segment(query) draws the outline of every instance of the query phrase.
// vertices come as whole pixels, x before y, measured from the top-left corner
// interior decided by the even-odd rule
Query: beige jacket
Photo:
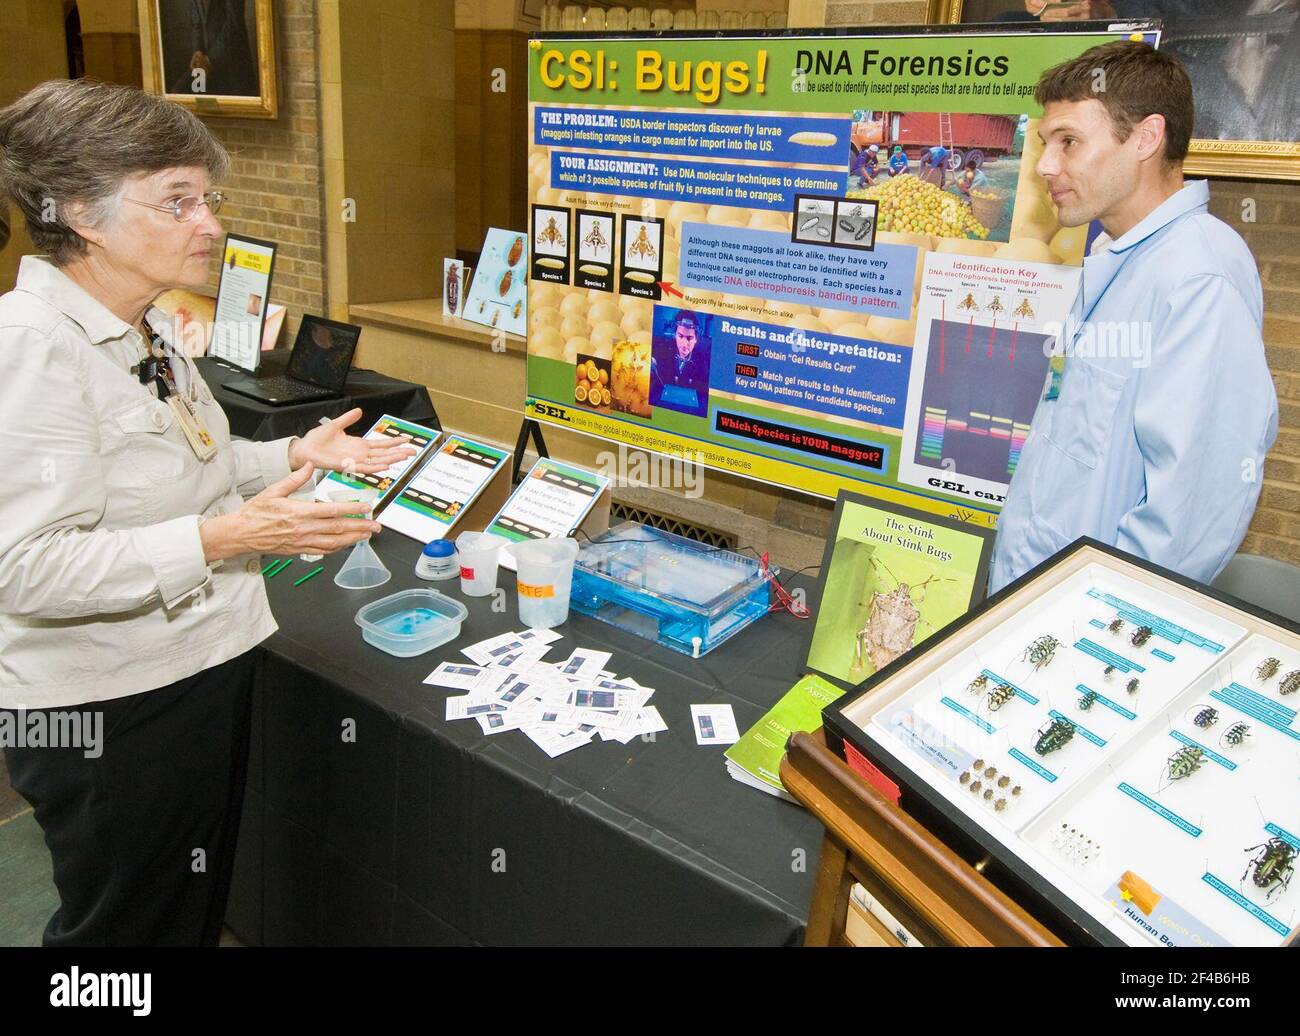
[[[288,474],[288,439],[269,443],[231,442],[225,416],[190,359],[173,360],[179,388],[194,401],[220,449],[207,463],[197,460],[171,410],[130,371],[146,353],[142,337],[43,258],[24,257],[14,290],[0,297],[0,442],[5,460],[0,478],[0,708],[66,707],[153,690],[233,658],[275,632],[257,556],[206,564],[198,531],[201,517],[233,512],[249,496]]]

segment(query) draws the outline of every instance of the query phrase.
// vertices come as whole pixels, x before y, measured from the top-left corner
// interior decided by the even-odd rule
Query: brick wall
[[[207,118],[203,121],[230,151],[233,159],[232,174],[224,188],[230,197],[220,217],[227,231],[279,242],[271,301],[288,306],[283,343],[291,342],[304,312],[326,313],[326,296],[323,272],[322,165],[316,11],[314,0],[279,0],[274,6],[281,114],[277,120]],[[220,271],[214,266],[211,282],[214,291]]]

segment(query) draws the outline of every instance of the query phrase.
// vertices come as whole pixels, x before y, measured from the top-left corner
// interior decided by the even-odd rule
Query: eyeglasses
[[[221,210],[225,197],[222,193],[213,191],[200,196],[186,196],[165,204],[156,204],[129,198],[125,199],[135,204],[171,214],[177,222],[188,222],[195,217],[201,205],[206,205],[210,213],[214,215]]]

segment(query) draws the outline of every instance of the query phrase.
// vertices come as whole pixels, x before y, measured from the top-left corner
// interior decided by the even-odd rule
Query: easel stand
[[[517,485],[520,481],[523,462],[530,436],[540,458],[549,458],[549,453],[543,438],[540,423],[530,418],[525,418],[521,425],[514,452],[511,474],[511,485]]]

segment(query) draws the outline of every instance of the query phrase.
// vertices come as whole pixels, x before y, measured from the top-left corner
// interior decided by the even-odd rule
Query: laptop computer
[[[268,377],[236,377],[224,383],[224,388],[274,407],[333,399],[341,397],[361,331],[360,327],[308,314],[302,319],[285,374]]]

